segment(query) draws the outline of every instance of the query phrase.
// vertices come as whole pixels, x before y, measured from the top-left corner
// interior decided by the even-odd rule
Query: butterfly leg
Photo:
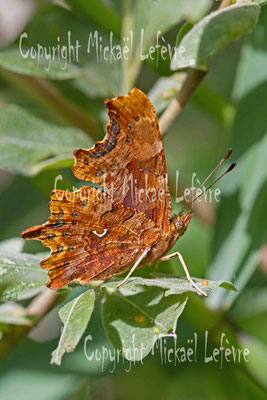
[[[159,260],[164,261],[166,261],[174,257],[178,257],[182,265],[185,272],[186,276],[188,280],[193,286],[197,291],[198,294],[205,296],[207,296],[207,294],[198,287],[192,279],[190,275],[184,260],[182,256],[179,252],[175,252],[175,253],[165,256]]]
[[[160,259],[156,261],[155,266],[154,273],[157,273],[159,265],[161,261]]]
[[[117,289],[118,288],[124,284],[132,274],[134,271],[145,257],[150,250],[150,248],[146,248],[139,258],[137,260],[126,277],[125,277],[123,281],[117,285]]]

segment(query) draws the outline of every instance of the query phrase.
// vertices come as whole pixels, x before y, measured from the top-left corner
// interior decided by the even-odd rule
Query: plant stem
[[[191,96],[205,76],[206,72],[194,69],[190,69],[181,89],[178,94],[171,102],[163,113],[159,120],[159,125],[162,136],[165,134],[171,125],[180,113]]]
[[[38,320],[45,314],[48,312],[58,298],[58,293],[54,291],[47,289],[42,292],[32,300],[32,302],[28,305],[27,310],[27,315],[30,316],[34,316],[35,319]]]
[[[132,7],[132,0],[124,0],[123,5],[123,19],[122,24],[121,39],[122,45],[124,45],[123,38],[129,37],[130,32],[132,29],[132,15],[131,11]],[[129,91],[132,85],[132,78],[130,77],[132,68],[131,69],[131,65],[130,54],[129,57],[125,59],[123,59],[122,64],[122,92],[125,94]]]
[[[163,113],[159,120],[159,124],[160,130],[162,135],[164,135],[177,117],[180,113],[185,105],[188,101],[193,93],[197,88],[205,76],[206,72],[194,69],[190,69],[181,89],[176,97],[171,102]],[[222,9],[229,6],[231,4],[230,0],[222,0],[218,9]]]

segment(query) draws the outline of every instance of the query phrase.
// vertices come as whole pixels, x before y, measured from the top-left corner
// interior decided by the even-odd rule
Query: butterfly
[[[171,217],[171,203],[163,145],[156,113],[149,99],[141,90],[135,88],[127,95],[105,100],[110,120],[104,140],[96,142],[92,149],[79,149],[74,151],[75,161],[73,172],[78,179],[93,182],[96,186],[84,186],[79,190],[72,192],[55,189],[52,193],[49,205],[51,215],[46,223],[29,228],[22,233],[22,238],[41,240],[44,246],[50,247],[52,253],[41,262],[41,267],[49,269],[47,286],[52,289],[58,289],[74,281],[83,285],[95,280],[104,280],[124,272],[130,268],[130,272],[121,283],[125,282],[135,269],[162,260],[167,260],[175,256],[179,257],[188,279],[199,294],[206,295],[191,278],[181,254],[178,252],[165,256],[187,229],[194,211],[181,212]]]

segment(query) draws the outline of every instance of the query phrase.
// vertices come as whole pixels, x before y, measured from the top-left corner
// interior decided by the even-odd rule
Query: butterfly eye
[[[176,221],[176,227],[178,231],[182,231],[184,229],[185,225],[183,218],[182,218],[179,214]]]

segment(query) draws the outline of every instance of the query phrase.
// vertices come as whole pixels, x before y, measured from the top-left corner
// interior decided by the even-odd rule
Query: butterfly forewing
[[[127,96],[122,96],[106,101],[106,106],[108,110],[110,121],[105,139],[101,142],[97,142],[93,148],[88,150],[84,149],[76,150],[74,154],[76,159],[73,171],[77,178],[94,182],[103,186],[114,199],[123,205],[142,212],[150,219],[155,222],[156,226],[164,233],[169,232],[169,224],[171,207],[163,146],[158,124],[158,120],[152,104],[144,93],[135,87]]]

